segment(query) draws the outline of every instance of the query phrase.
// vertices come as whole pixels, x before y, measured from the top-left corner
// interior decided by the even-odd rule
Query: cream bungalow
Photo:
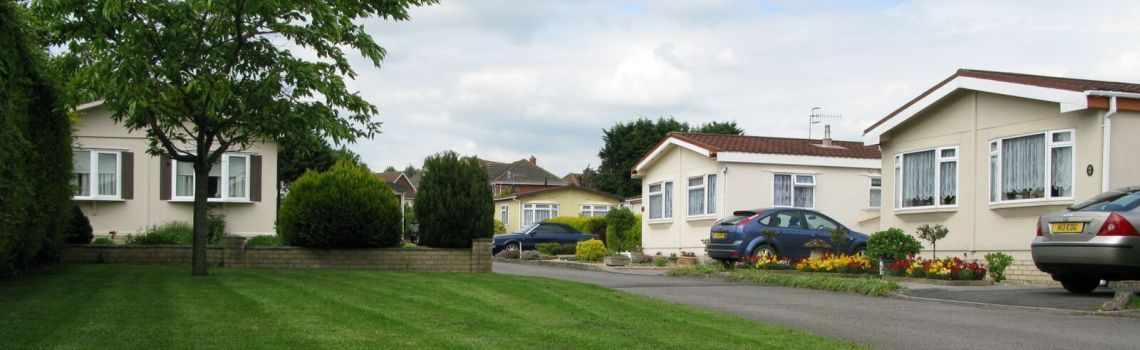
[[[153,157],[146,154],[149,144],[144,131],[130,131],[112,120],[110,111],[98,102],[78,106],[79,123],[74,133],[74,200],[88,217],[97,236],[104,236],[115,230],[120,238],[169,221],[192,221],[194,174],[191,164],[173,161],[165,157]],[[227,232],[242,235],[275,234],[277,144],[265,141],[245,150],[236,150],[226,154],[210,171],[210,212],[225,215]]]
[[[733,211],[777,206],[811,208],[822,212],[854,230],[870,234],[878,229],[880,185],[878,148],[857,142],[766,137],[687,133],[670,133],[632,167],[632,176],[642,180],[642,201],[643,251],[649,254],[688,251],[704,255],[704,240],[709,237],[710,227],[716,220],[731,215]]]
[[[1030,248],[1039,214],[1058,211],[1110,188],[1140,184],[1140,163],[1134,153],[1140,146],[1140,85],[1134,84],[972,70],[960,70],[864,130],[865,145],[882,147],[883,227],[899,227],[912,234],[921,224],[944,224],[951,233],[937,245],[939,255],[981,259],[985,253],[1000,251],[1012,255],[1017,261],[1010,278],[1050,280],[1031,266]]]

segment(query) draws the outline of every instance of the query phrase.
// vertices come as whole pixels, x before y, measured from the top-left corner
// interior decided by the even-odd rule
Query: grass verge
[[[898,283],[875,278],[849,278],[822,276],[818,274],[806,275],[783,273],[775,273],[762,270],[750,269],[736,269],[729,272],[729,279],[736,281],[744,281],[762,284],[799,288],[815,289],[829,291],[844,292],[874,296],[881,296],[901,288]],[[679,268],[669,271],[668,275],[676,277],[691,276],[708,276],[726,271],[718,265],[696,265]]]
[[[858,348],[859,344],[820,337],[784,327],[755,323],[732,315],[701,310],[591,285],[551,279],[493,274],[419,273],[348,270],[287,270],[216,268],[208,277],[191,277],[187,267],[106,265],[74,265],[57,267],[0,283],[1,348],[139,348],[143,349],[282,348],[526,348],[573,349],[583,348],[824,349]]]

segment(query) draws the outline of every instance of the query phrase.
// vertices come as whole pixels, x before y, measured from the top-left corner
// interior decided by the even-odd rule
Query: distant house
[[[509,163],[503,163],[485,160],[482,161],[487,170],[489,181],[492,187],[493,198],[514,194],[520,194],[538,190],[567,185],[566,181],[538,166],[536,158],[532,155],[530,158]]]
[[[551,187],[513,194],[499,196],[494,199],[495,206],[497,210],[495,218],[503,222],[508,232],[513,232],[528,224],[560,216],[604,216],[622,201],[621,197],[598,191],[571,185]]]
[[[569,173],[561,178],[569,185],[579,186],[583,186],[582,181],[582,174],[574,173]]]
[[[1140,144],[1140,84],[1100,81],[962,69],[906,103],[865,130],[864,143],[882,147],[883,227],[899,227],[910,233],[921,224],[943,224],[951,234],[938,243],[938,254],[979,258],[987,252],[1002,251],[1012,255],[1020,264],[1032,265],[1029,251],[1038,215],[1059,210],[1111,188],[1140,184],[1140,164],[1135,153]]]
[[[111,120],[112,112],[98,101],[76,107],[80,120],[74,134],[74,176],[72,182],[75,190],[73,199],[88,217],[97,236],[104,236],[115,230],[120,237],[171,221],[191,222],[193,213],[194,174],[192,164],[146,155],[150,144],[143,130],[131,131]],[[228,233],[249,236],[275,233],[277,166],[278,145],[273,142],[259,142],[244,150],[234,150],[223,155],[209,172],[209,212],[224,215]]]
[[[406,175],[405,173],[397,171],[377,173],[375,174],[387,182],[401,199],[401,206],[411,206],[414,202],[416,191],[416,187]]]
[[[859,142],[833,141],[828,137],[822,140],[690,133],[670,133],[634,165],[631,176],[642,180],[643,228],[643,250],[648,253],[673,253],[689,251],[704,255],[704,239],[708,239],[711,225],[717,220],[731,215],[734,211],[771,207],[811,208],[820,211],[843,225],[860,232],[871,233],[878,229],[880,182],[880,154],[876,146],[865,146]],[[822,221],[814,224],[826,226],[832,223]]]

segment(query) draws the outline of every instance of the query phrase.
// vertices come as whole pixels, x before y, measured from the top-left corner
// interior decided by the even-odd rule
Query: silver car
[[[1037,268],[1052,275],[1053,279],[1058,281],[1071,293],[1084,294],[1095,290],[1101,280],[1121,280],[1140,279],[1140,233],[1136,230],[1140,225],[1140,185],[1105,192],[1089,200],[1071,206],[1064,212],[1047,214],[1040,217],[1037,226],[1037,235],[1031,246],[1032,256]]]

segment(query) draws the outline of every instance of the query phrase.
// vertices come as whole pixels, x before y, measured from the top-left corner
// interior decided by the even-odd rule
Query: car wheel
[[[1071,293],[1076,294],[1088,294],[1097,288],[1100,284],[1100,280],[1096,278],[1085,277],[1081,276],[1074,277],[1067,277],[1060,279],[1060,282],[1065,289]]]
[[[757,257],[764,257],[777,256],[776,252],[771,246],[766,244],[763,244],[756,247],[753,252],[753,255]]]
[[[509,242],[507,243],[506,243],[503,249],[504,250],[510,252],[515,252],[519,251],[519,243],[515,242]]]

